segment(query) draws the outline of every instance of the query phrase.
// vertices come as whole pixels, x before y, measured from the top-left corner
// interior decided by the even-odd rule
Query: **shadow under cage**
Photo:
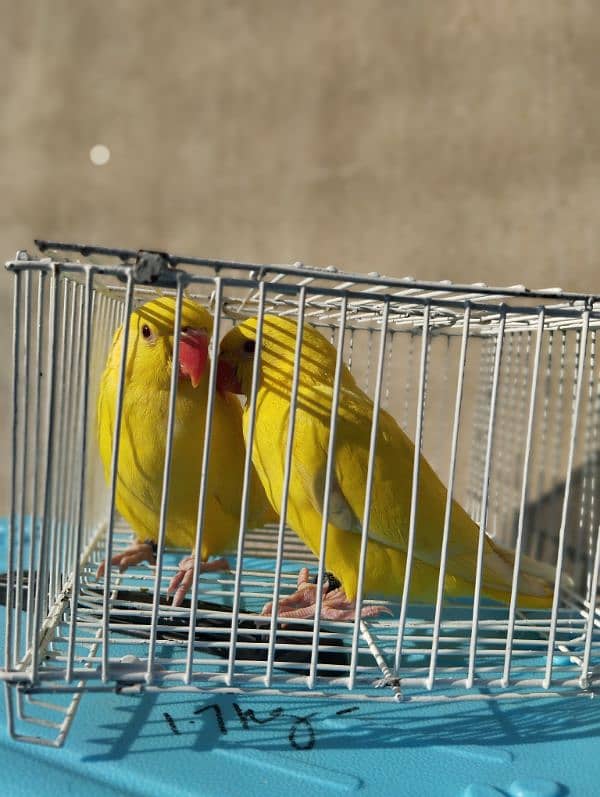
[[[12,489],[5,584],[6,627],[3,671],[10,735],[35,743],[62,745],[83,692],[113,689],[127,693],[155,690],[243,691],[402,702],[589,693],[597,686],[600,637],[596,600],[599,558],[598,460],[600,409],[595,338],[600,320],[593,297],[559,291],[430,283],[306,267],[235,263],[116,249],[38,242],[39,257],[21,251],[7,266],[14,278]],[[275,507],[279,520],[259,528],[249,527],[248,505],[253,457],[245,449],[237,542],[226,552],[230,570],[200,573],[200,544],[195,545],[193,586],[181,606],[174,606],[166,591],[184,552],[165,543],[179,377],[171,368],[169,410],[163,427],[144,431],[164,440],[166,455],[159,477],[160,509],[156,518],[155,561],[97,576],[98,566],[131,545],[133,531],[114,509],[119,477],[118,441],[127,422],[122,412],[127,385],[126,341],[121,348],[111,464],[106,482],[98,449],[96,408],[101,378],[116,330],[143,304],[164,295],[174,297],[175,319],[181,318],[183,296],[206,306],[215,318],[207,370],[208,414],[196,455],[201,464],[195,537],[202,536],[214,407],[217,395],[219,339],[245,319],[254,318],[259,331],[272,316],[314,326],[335,348],[321,529],[312,551],[286,523],[302,357],[294,361],[282,453],[283,502]],[[365,508],[359,527],[358,591],[351,618],[340,621],[320,616],[329,577],[325,568],[335,476],[336,436],[346,370],[372,403],[368,467],[364,475]],[[392,476],[410,499],[406,507],[406,571],[392,574],[393,594],[364,594],[362,588],[371,536],[374,462],[384,410],[416,445],[411,464],[390,460]],[[438,543],[429,603],[411,600],[411,579],[420,551],[416,536],[427,460],[448,492],[440,528],[425,530]],[[452,516],[459,504],[476,523],[471,571],[460,574],[473,586],[463,597],[448,594],[448,552],[453,546]],[[515,551],[505,601],[490,600],[482,595],[487,539]],[[553,573],[546,607],[527,609],[518,604],[526,556],[546,564],[544,572]],[[306,567],[315,583],[316,617],[278,617],[278,601],[295,591],[299,569]],[[256,424],[261,355],[257,344],[251,389],[245,401],[247,443]],[[363,617],[369,605],[387,610]]]

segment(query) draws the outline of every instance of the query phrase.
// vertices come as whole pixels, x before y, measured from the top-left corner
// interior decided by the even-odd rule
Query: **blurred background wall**
[[[178,0],[168,3],[163,0],[0,0],[3,41],[0,74],[0,256],[7,259],[37,236],[257,261],[293,261],[425,278],[600,290],[597,269],[600,228],[600,16],[594,0],[303,0]],[[2,272],[0,286],[4,368],[0,370],[1,450],[7,452],[11,278]],[[111,153],[105,165],[93,165],[89,150],[100,143]],[[7,505],[6,455],[0,473],[0,511]]]

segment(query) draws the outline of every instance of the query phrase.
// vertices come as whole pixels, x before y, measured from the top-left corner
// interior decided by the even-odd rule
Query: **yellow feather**
[[[175,302],[172,297],[162,297],[144,305],[132,313],[130,321],[117,479],[116,508],[132,527],[138,539],[156,541],[158,537],[171,375]],[[201,556],[203,560],[234,545],[239,529],[241,495],[245,449],[242,431],[242,411],[236,396],[216,392]],[[177,392],[170,488],[166,528],[167,546],[192,548],[195,543],[198,500],[208,393],[208,367],[196,389],[188,379],[180,380]],[[101,382],[97,408],[98,442],[107,483],[110,473],[117,391],[122,344],[122,327],[115,334]],[[274,517],[258,479],[253,475],[248,526],[261,525]],[[212,316],[204,307],[184,297],[182,308],[182,325],[212,331]],[[152,329],[153,340],[148,344],[140,334],[144,323]]]
[[[314,327],[304,326],[287,522],[315,553],[319,554],[336,351]],[[342,375],[332,485],[330,496],[326,566],[339,578],[350,600],[356,595],[373,405],[344,365]],[[382,410],[379,419],[365,577],[365,594],[397,597],[402,593],[408,545],[414,445],[390,415]],[[273,509],[280,512],[290,405],[290,394],[295,351],[296,323],[289,319],[266,315],[264,319],[260,385],[258,391],[253,460]],[[430,602],[436,599],[447,490],[425,457],[421,455],[411,592],[412,600]],[[453,501],[445,586],[447,595],[472,596],[475,576],[479,528],[457,501]],[[496,546],[489,537],[485,537],[482,592],[488,597],[505,602],[510,599],[513,564],[512,554]],[[220,358],[234,368],[244,393],[250,393],[252,358],[245,353],[243,341],[256,339],[256,319],[249,319],[227,334],[221,344]],[[553,586],[538,576],[539,564],[523,556],[521,563],[519,606],[550,606]]]

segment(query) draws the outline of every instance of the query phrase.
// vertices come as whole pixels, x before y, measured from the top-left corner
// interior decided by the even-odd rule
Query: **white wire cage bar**
[[[600,615],[596,606],[600,552],[597,505],[600,402],[596,340],[600,319],[595,296],[559,291],[400,280],[292,265],[258,265],[38,241],[39,257],[21,251],[7,266],[14,278],[11,500],[5,580],[6,625],[3,669],[9,731],[14,737],[55,746],[63,742],[82,694],[89,690],[150,691],[159,690],[246,691],[373,700],[420,701],[591,693],[597,688],[600,659]],[[115,511],[126,360],[121,356],[109,484],[105,483],[96,442],[96,404],[100,379],[115,330],[123,323],[123,352],[127,351],[128,319],[134,309],[161,293],[175,296],[175,328],[179,330],[184,294],[209,308],[214,316],[204,440],[197,450],[201,468],[193,587],[184,605],[174,608],[165,595],[181,554],[165,545],[178,379],[173,368],[165,444],[156,562],[96,578],[97,566],[131,543],[132,531]],[[337,348],[319,551],[311,552],[286,525],[301,358],[295,357],[277,524],[248,529],[249,487],[264,318],[269,313],[297,320],[296,355],[301,349],[304,322],[316,326]],[[231,572],[199,573],[220,337],[243,317],[258,319],[237,544],[228,554]],[[373,402],[358,578],[359,588],[353,622],[321,619],[340,385],[345,364]],[[394,596],[383,601],[391,614],[361,620],[361,609],[376,601],[363,590],[380,408],[390,413],[416,444],[412,470],[397,477],[412,480],[406,575]],[[448,488],[433,604],[414,604],[410,596],[422,452]],[[473,600],[450,599],[444,592],[453,498],[459,501],[480,527]],[[481,598],[484,535],[516,551],[509,601],[501,604]],[[516,606],[521,558],[526,554],[556,568],[552,607],[526,611]],[[308,567],[316,582],[317,620],[263,617],[262,606],[294,591],[300,566]],[[175,335],[173,361],[180,343]]]

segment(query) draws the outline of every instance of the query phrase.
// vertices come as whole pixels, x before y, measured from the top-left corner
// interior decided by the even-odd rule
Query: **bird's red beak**
[[[209,337],[207,331],[188,327],[181,331],[179,346],[179,371],[181,376],[189,378],[194,388],[198,386],[207,364],[208,356]]]
[[[242,394],[243,390],[240,382],[238,378],[234,367],[228,362],[221,357],[220,357],[218,362],[217,371],[217,389],[221,392],[228,392],[238,394]]]

